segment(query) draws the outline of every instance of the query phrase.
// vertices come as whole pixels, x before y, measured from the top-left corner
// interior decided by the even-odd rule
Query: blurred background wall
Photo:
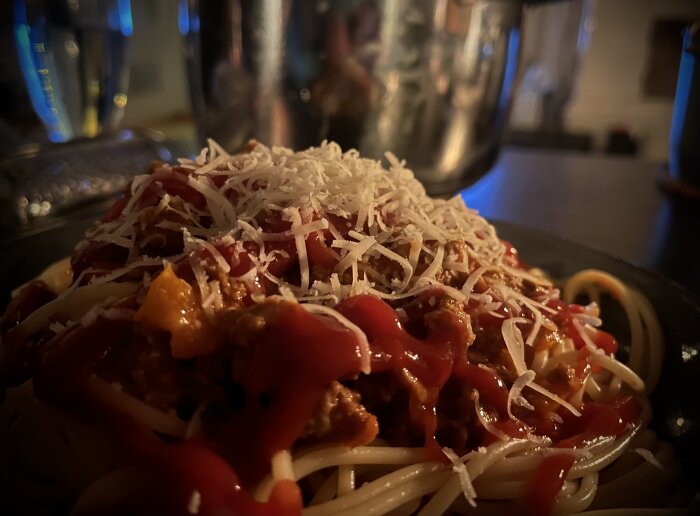
[[[668,139],[681,45],[680,27],[695,19],[700,19],[700,1],[686,0],[597,0],[594,10],[590,46],[582,61],[576,91],[566,116],[566,125],[575,131],[588,131],[593,134],[597,148],[603,148],[607,131],[614,126],[623,126],[639,139],[640,153],[643,157],[657,161],[665,160],[668,153]]]
[[[127,127],[134,126],[146,126],[167,129],[169,136],[178,139],[195,137],[190,127],[191,122],[188,86],[186,82],[183,41],[178,29],[178,2],[171,0],[151,0],[131,3],[135,29],[132,41],[132,61],[129,92],[129,102],[122,124]],[[147,26],[149,30],[137,30]]]
[[[682,28],[700,17],[700,0],[574,0],[569,2],[552,3],[530,8],[526,18],[522,54],[521,82],[515,100],[511,120],[511,143],[536,147],[558,147],[573,150],[634,154],[649,160],[664,161],[668,153],[668,143],[674,93],[682,44]]]

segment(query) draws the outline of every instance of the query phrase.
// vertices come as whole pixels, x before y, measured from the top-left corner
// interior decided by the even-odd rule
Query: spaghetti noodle
[[[309,516],[369,514],[501,514],[507,510],[539,514],[572,514],[592,509],[665,505],[679,473],[671,448],[646,427],[651,415],[646,396],[658,382],[664,349],[661,330],[648,300],[604,271],[587,270],[571,277],[560,290],[538,271],[525,268],[511,245],[498,239],[493,227],[456,197],[449,200],[430,199],[408,169],[388,153],[389,169],[330,143],[298,153],[251,143],[245,153],[230,156],[212,141],[195,160],[181,160],[177,168],[156,162],[147,175],[135,177],[125,196],[87,234],[73,255],[15,293],[2,321],[2,365],[7,384],[0,412],[0,504],[15,514],[43,514],[63,509],[72,514],[303,514]],[[582,293],[610,293],[629,319],[631,340],[626,364],[616,359],[617,341],[602,329],[598,304],[574,304]]]

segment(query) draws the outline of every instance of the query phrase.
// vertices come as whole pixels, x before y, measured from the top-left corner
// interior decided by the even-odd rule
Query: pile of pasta
[[[588,510],[657,507],[660,514],[681,514],[672,495],[680,473],[672,448],[647,427],[652,415],[647,397],[659,380],[664,351],[660,327],[649,301],[605,271],[584,270],[559,285],[522,262],[516,250],[461,199],[431,199],[406,165],[388,152],[387,167],[330,143],[298,152],[251,142],[244,151],[231,155],[212,141],[195,160],[181,159],[176,167],[158,162],[132,181],[124,195],[86,235],[73,254],[15,292],[2,320],[3,403],[0,407],[0,505],[11,514],[302,514],[306,515],[405,514],[573,514]],[[622,346],[603,329],[598,298],[611,295],[629,320],[629,342]]]

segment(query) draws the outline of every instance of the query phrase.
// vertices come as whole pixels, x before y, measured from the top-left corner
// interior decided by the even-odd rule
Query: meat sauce
[[[273,315],[267,314],[265,328],[254,337],[254,342],[245,350],[244,367],[234,367],[233,379],[243,388],[244,396],[243,407],[209,430],[216,447],[238,471],[246,486],[253,486],[269,472],[270,461],[276,452],[289,449],[303,431],[318,405],[325,390],[334,380],[355,376],[360,372],[360,354],[358,340],[354,333],[333,319],[309,313],[298,304],[284,302],[273,305]],[[375,438],[372,434],[366,436],[366,442]]]
[[[440,445],[436,442],[437,418],[435,409],[440,391],[452,374],[457,357],[466,357],[466,350],[469,343],[464,326],[465,322],[459,315],[449,312],[436,313],[427,321],[428,335],[424,341],[411,336],[402,328],[396,313],[388,304],[373,296],[363,295],[347,299],[336,308],[366,333],[372,352],[372,373],[390,371],[410,386],[409,393],[409,410],[412,421],[424,430],[426,451],[432,459],[443,460]]]
[[[325,390],[334,381],[354,378],[360,374],[360,345],[355,334],[332,318],[311,314],[297,303],[266,303],[257,306],[266,307],[265,324],[249,344],[240,343],[233,356],[244,356],[245,367],[232,366],[232,379],[244,393],[241,405],[223,416],[205,417],[205,435],[179,443],[165,442],[92,393],[88,381],[97,364],[131,338],[135,324],[149,324],[171,333],[171,350],[176,353],[178,322],[161,325],[145,316],[138,322],[100,317],[90,326],[76,326],[44,345],[43,359],[34,374],[36,395],[49,403],[80,414],[90,414],[121,446],[130,463],[146,476],[140,488],[125,498],[112,512],[188,514],[189,504],[196,503],[200,514],[211,515],[226,511],[235,515],[301,514],[302,498],[295,482],[278,481],[268,502],[259,504],[250,497],[250,489],[268,473],[274,453],[292,448],[316,410]],[[625,395],[609,403],[585,403],[579,418],[560,408],[561,423],[554,424],[542,414],[522,410],[522,424],[507,417],[508,388],[494,370],[468,362],[467,351],[474,338],[468,314],[459,310],[425,308],[445,297],[440,291],[429,291],[419,304],[405,307],[411,321],[423,318],[422,327],[407,331],[394,308],[378,298],[362,294],[345,300],[336,309],[365,332],[370,345],[372,374],[390,373],[408,392],[408,410],[412,424],[421,429],[428,458],[445,461],[436,434],[439,425],[436,410],[441,391],[449,379],[456,379],[466,392],[478,392],[483,405],[495,415],[494,426],[510,436],[524,437],[529,428],[550,437],[557,447],[580,447],[606,436],[618,436],[638,421],[641,409],[634,398]],[[544,461],[525,497],[535,514],[547,514],[570,465],[558,455]],[[203,327],[202,314],[188,308],[186,326]],[[370,441],[376,434],[377,427],[366,427],[354,444]],[[151,287],[163,287],[162,298],[192,296],[168,290],[155,279]],[[182,307],[169,301],[159,305],[182,314]],[[562,307],[559,311],[564,322],[573,310]],[[494,437],[484,432],[481,445],[494,441]],[[161,313],[161,321],[171,321],[172,314]],[[171,271],[160,274],[166,281]],[[144,302],[144,313],[150,310]]]
[[[557,312],[551,316],[552,321],[556,323],[562,327],[565,335],[572,339],[577,349],[585,348],[586,344],[578,331],[573,324],[575,314],[583,313],[583,307],[575,304],[567,304],[559,300],[553,300],[548,303],[549,308],[554,308]],[[602,349],[608,354],[612,354],[618,351],[618,345],[616,339],[610,334],[604,331],[596,329],[591,339],[598,348]]]
[[[277,482],[267,503],[256,502],[242,488],[237,475],[228,463],[212,450],[212,443],[192,441],[177,443],[166,443],[138,424],[116,407],[95,395],[89,387],[89,377],[96,364],[109,352],[130,337],[133,328],[132,321],[101,318],[88,327],[79,326],[67,333],[49,350],[34,377],[36,395],[44,401],[80,415],[89,414],[122,448],[129,462],[143,477],[143,481],[117,504],[109,507],[100,507],[82,514],[170,514],[176,516],[195,513],[205,515],[232,514],[236,516],[270,516],[280,514],[301,515],[301,497],[297,485],[290,481]],[[196,503],[196,512],[191,511],[192,503]]]
[[[157,205],[163,192],[201,210],[207,205],[203,195],[191,186],[187,180],[192,171],[179,167],[164,167],[162,163],[155,162],[151,165],[149,183],[135,205],[135,210],[143,210]],[[129,257],[128,250],[115,244],[98,241],[93,241],[75,253],[71,261],[74,276],[78,277],[89,268],[108,272],[124,265]],[[306,247],[310,268],[319,267],[329,271],[339,262],[339,255],[329,247],[334,236],[327,230],[310,232],[305,238]],[[274,276],[282,277],[297,270],[298,257],[294,238],[266,242],[265,249],[268,254],[275,253],[275,258],[268,266],[267,271]],[[241,277],[255,266],[250,256],[258,256],[260,251],[258,244],[246,241],[242,251],[231,245],[217,245],[217,249],[231,265],[230,276]],[[281,219],[278,212],[271,212],[260,216],[257,221],[260,228],[267,233],[280,233],[291,230],[291,223]],[[117,201],[102,219],[102,223],[113,222],[119,218],[131,200],[132,184],[128,184],[124,197]],[[181,241],[167,241],[161,249],[149,249],[151,256],[169,256],[178,254],[183,250]],[[261,275],[258,279],[263,295],[265,290],[273,292],[277,287]],[[326,218],[337,223],[342,234],[349,229],[340,224],[340,218],[327,214]],[[303,214],[303,224],[318,219],[318,214]],[[211,179],[217,187],[222,187],[223,176],[216,176]],[[200,220],[200,224],[206,227],[212,221]],[[89,274],[83,281],[89,280]]]

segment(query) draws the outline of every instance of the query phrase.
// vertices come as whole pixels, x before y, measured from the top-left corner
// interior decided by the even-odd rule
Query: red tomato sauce
[[[570,454],[564,453],[547,456],[540,464],[528,483],[525,493],[523,497],[529,514],[532,516],[546,516],[552,513],[556,501],[556,497],[563,485],[566,477],[574,462],[574,457]]]
[[[451,375],[454,365],[455,357],[466,357],[467,343],[464,332],[460,330],[461,323],[456,314],[444,312],[427,321],[428,336],[424,341],[411,336],[403,329],[394,310],[387,304],[378,298],[367,295],[360,295],[346,300],[337,307],[338,311],[362,329],[366,334],[372,350],[372,373],[391,371],[399,381],[417,382],[421,396],[417,395],[415,389],[410,389],[409,408],[411,418],[415,425],[424,429],[426,449],[430,456],[440,460],[445,459],[435,438],[437,419],[435,409],[440,391]]]
[[[234,378],[245,390],[245,406],[231,417],[208,431],[216,448],[239,473],[244,484],[250,486],[260,481],[269,471],[269,463],[276,452],[289,449],[302,432],[320,402],[323,393],[333,380],[357,375],[360,370],[360,353],[356,335],[333,319],[309,313],[297,304],[285,303],[280,305],[276,318],[250,348],[245,370]]]
[[[334,319],[309,313],[300,305],[287,302],[276,304],[275,313],[246,352],[245,366],[232,379],[242,386],[245,398],[241,408],[223,418],[205,421],[203,437],[176,444],[167,443],[133,421],[117,407],[108,406],[91,393],[88,380],[100,360],[133,337],[134,321],[99,318],[89,327],[79,325],[46,344],[42,360],[34,376],[36,395],[44,401],[79,414],[91,414],[125,451],[130,463],[147,476],[142,488],[122,502],[113,512],[145,513],[163,510],[172,515],[186,514],[192,496],[196,496],[200,514],[213,515],[223,510],[242,515],[301,514],[301,496],[294,482],[278,482],[267,504],[253,501],[248,491],[270,471],[270,462],[277,451],[289,450],[302,433],[330,382],[356,377],[361,369],[358,336]],[[390,372],[409,392],[408,409],[412,423],[423,430],[426,453],[431,459],[445,461],[435,434],[438,423],[436,408],[441,390],[450,378],[455,378],[466,389],[478,391],[481,402],[495,413],[494,427],[510,436],[524,437],[529,428],[549,436],[558,447],[580,447],[603,437],[620,435],[638,421],[642,409],[632,396],[623,396],[610,403],[585,403],[580,418],[561,408],[557,411],[564,421],[556,424],[537,411],[523,412],[522,423],[510,419],[507,412],[508,388],[494,370],[469,363],[466,352],[470,342],[465,312],[433,309],[444,294],[438,291],[426,294],[421,302],[407,308],[407,315],[423,321],[411,334],[401,325],[397,311],[380,299],[366,294],[344,300],[336,309],[363,330],[370,344],[372,373]],[[570,466],[559,454],[541,464],[525,498],[534,514],[547,514]],[[560,309],[561,318],[569,317],[573,310]],[[484,434],[482,444],[489,444],[495,437]]]
[[[204,442],[165,443],[122,413],[118,407],[109,407],[91,394],[88,378],[97,363],[108,353],[130,338],[133,327],[132,321],[100,318],[88,327],[77,326],[52,343],[35,375],[35,390],[40,399],[78,414],[92,414],[101,426],[124,448],[132,463],[149,478],[140,490],[113,511],[143,514],[166,510],[167,514],[186,515],[190,496],[196,491],[200,499],[199,514],[210,515],[226,513],[241,515],[301,514],[301,496],[295,483],[278,482],[268,503],[262,504],[252,500],[243,487],[254,485],[269,471],[270,461],[276,452],[290,448],[313,413],[323,392],[332,380],[359,373],[360,367],[358,341],[352,332],[332,319],[308,313],[300,305],[286,303],[281,305],[276,320],[256,343],[248,368],[239,380],[247,393],[245,407],[219,427],[211,430]]]
[[[551,314],[550,318],[562,328],[565,335],[572,339],[577,349],[585,348],[586,344],[573,323],[573,315],[583,313],[583,307],[575,304],[567,304],[559,300],[553,300],[548,303],[549,307],[557,310],[557,314]],[[595,345],[599,348],[603,349],[605,353],[610,354],[617,352],[618,346],[616,339],[610,334],[602,330],[596,329],[591,338]]]

